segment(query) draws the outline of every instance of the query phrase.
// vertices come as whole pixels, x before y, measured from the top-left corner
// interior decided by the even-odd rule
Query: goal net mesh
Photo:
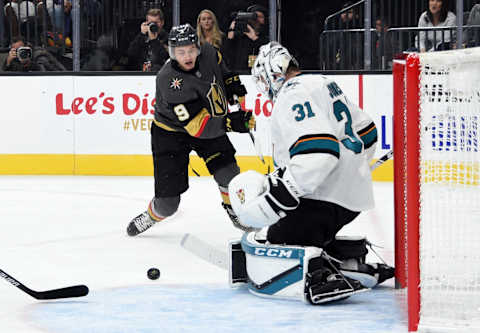
[[[420,110],[420,214],[420,320],[419,327],[455,327],[470,328],[480,333],[480,145],[480,49],[466,49],[464,50],[420,54]]]

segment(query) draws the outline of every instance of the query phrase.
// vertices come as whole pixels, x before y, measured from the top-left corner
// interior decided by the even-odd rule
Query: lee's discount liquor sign
[[[0,138],[5,144],[0,145],[0,154],[96,154],[151,155],[149,130],[152,124],[155,101],[155,76],[37,76],[35,77],[0,77],[4,106],[2,114],[5,118],[1,125]],[[390,85],[391,75],[365,77],[363,104],[364,109],[372,115],[382,136],[382,142],[388,145],[392,136],[387,136],[392,103],[391,93],[386,92],[379,95],[378,91]],[[271,154],[271,145],[268,136],[268,119],[271,115],[273,104],[268,98],[259,94],[249,75],[240,77],[249,92],[242,107],[253,112],[257,119],[257,133],[265,144],[260,147],[266,157]],[[359,75],[338,75],[335,79],[344,92],[354,102],[359,103]],[[229,135],[237,151],[237,155],[257,155],[248,135],[234,133]],[[377,151],[377,155],[383,154],[381,147]]]

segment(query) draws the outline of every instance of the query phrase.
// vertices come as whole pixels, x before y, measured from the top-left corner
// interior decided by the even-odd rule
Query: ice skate
[[[129,224],[127,228],[127,234],[132,237],[137,235],[145,231],[154,225],[157,221],[151,218],[147,211],[146,211],[134,218]]]

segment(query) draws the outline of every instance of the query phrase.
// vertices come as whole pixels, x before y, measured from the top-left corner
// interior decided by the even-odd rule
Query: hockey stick
[[[38,300],[47,300],[67,298],[76,297],[86,296],[89,291],[88,287],[84,285],[79,285],[63,288],[44,291],[35,291],[27,287],[23,284],[2,270],[0,268],[0,276],[16,287]]]
[[[251,130],[248,131],[251,140],[253,144],[258,157],[259,157],[263,164],[265,164],[265,161],[263,155],[259,146],[256,141],[254,136]],[[234,94],[234,99],[238,108],[239,111],[248,112],[244,110],[243,109],[237,96],[235,95]],[[253,118],[253,114],[252,112],[252,116]]]
[[[381,165],[393,157],[393,149],[392,149],[389,151],[384,155],[378,159],[375,163],[370,166],[370,170],[373,171]]]
[[[224,269],[228,269],[227,258],[227,253],[222,251],[202,240],[192,234],[186,233],[181,241],[181,246],[198,257],[220,268]]]

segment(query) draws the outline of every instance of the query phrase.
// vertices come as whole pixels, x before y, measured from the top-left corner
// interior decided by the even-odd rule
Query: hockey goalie
[[[322,76],[302,74],[296,61],[284,47],[274,41],[261,47],[252,70],[252,76],[259,90],[275,101],[270,121],[274,163],[277,169],[268,175],[263,175],[254,171],[247,171],[236,176],[229,185],[229,195],[233,209],[243,226],[263,231],[245,233],[241,240],[230,242],[230,284],[247,283],[252,293],[267,297],[302,299],[316,305],[346,298],[354,294],[365,291],[394,276],[394,269],[383,262],[371,264],[365,262],[369,243],[364,237],[337,237],[338,233],[342,227],[351,222],[363,211],[374,207],[372,183],[369,162],[373,156],[377,140],[377,130],[369,115],[350,102],[335,82]]]

